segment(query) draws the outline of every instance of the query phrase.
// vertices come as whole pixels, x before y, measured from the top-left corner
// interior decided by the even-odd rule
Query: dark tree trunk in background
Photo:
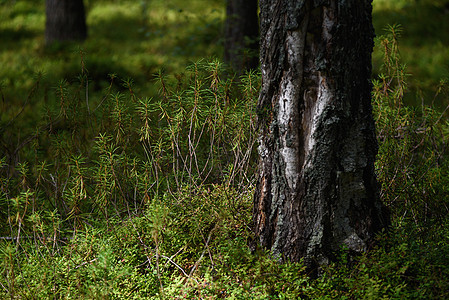
[[[58,41],[82,40],[86,39],[87,33],[86,21],[84,4],[82,0],[46,0],[46,18],[45,39],[47,44]]]
[[[256,242],[269,249],[281,260],[299,261],[302,257],[307,266],[314,267],[324,264],[333,259],[335,252],[345,245],[350,251],[361,252],[367,250],[375,233],[388,224],[388,219],[381,205],[374,170],[374,162],[377,151],[377,143],[371,105],[371,54],[373,46],[372,8],[370,0],[260,0],[261,20],[261,55],[262,85],[258,106],[259,128],[259,175],[254,201],[254,213],[253,217]]]
[[[243,71],[257,68],[259,64],[259,24],[257,12],[258,8],[258,0],[227,0],[226,18],[225,27],[225,37],[224,58],[225,62],[231,66],[236,72],[240,73]]]

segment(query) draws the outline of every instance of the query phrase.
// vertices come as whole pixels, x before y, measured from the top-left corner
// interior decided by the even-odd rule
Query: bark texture
[[[87,29],[84,4],[82,0],[46,0],[46,18],[45,39],[47,44],[57,41],[85,40],[87,36]]]
[[[388,224],[388,219],[381,205],[374,170],[374,160],[378,150],[371,104],[371,54],[373,46],[372,8],[370,0],[260,0],[261,22],[261,55],[262,85],[258,106],[260,136],[259,141],[259,176],[254,201],[253,219],[256,242],[269,249],[281,260],[287,259],[297,261],[302,258],[309,267],[325,264],[334,258],[334,252],[344,246],[355,252],[365,251],[376,232]]]
[[[224,59],[226,63],[230,65],[235,71],[240,72],[251,69],[256,69],[259,65],[259,22],[257,13],[258,7],[258,0],[227,0],[226,9],[225,36]]]

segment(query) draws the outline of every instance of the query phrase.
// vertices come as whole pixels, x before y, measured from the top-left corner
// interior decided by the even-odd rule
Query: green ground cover
[[[250,252],[247,245],[251,237],[251,210],[256,164],[255,105],[261,80],[256,72],[235,80],[217,58],[221,57],[224,1],[87,1],[89,37],[82,45],[73,44],[44,47],[43,33],[44,21],[43,2],[0,0],[0,97],[0,298],[39,299],[215,299],[219,298],[240,299],[443,299],[449,297],[448,148],[449,129],[446,114],[430,105],[436,100],[441,108],[449,103],[447,89],[440,79],[446,75],[447,39],[445,29],[443,1],[397,1],[375,0],[374,20],[378,38],[374,57],[375,73],[373,103],[380,145],[376,167],[383,200],[391,212],[392,227],[379,235],[370,253],[351,259],[342,248],[339,261],[324,268],[319,278],[311,278],[300,263],[279,265],[264,251]],[[400,49],[398,45],[399,27],[382,30],[392,23],[402,23]],[[421,96],[425,105],[409,106],[405,103],[421,103]]]
[[[440,80],[449,78],[449,34],[449,24],[447,20],[449,16],[449,2],[444,0],[373,0],[373,22],[378,35],[384,34],[384,30],[387,25],[401,24],[403,30],[401,36],[401,50],[402,62],[407,65],[407,71],[413,77],[408,82],[411,92],[404,101],[410,105],[419,105],[423,102],[427,104],[435,104],[442,110],[449,104],[446,98],[433,98],[435,87],[439,85]],[[381,63],[382,52],[379,48],[374,54],[374,68],[376,73]]]

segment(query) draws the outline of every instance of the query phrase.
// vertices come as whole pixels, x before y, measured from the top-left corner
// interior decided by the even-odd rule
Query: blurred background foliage
[[[449,16],[449,1],[445,0],[373,0],[373,21],[377,35],[382,35],[387,25],[401,24],[403,29],[401,36],[401,51],[402,63],[406,64],[408,73],[412,78],[408,83],[411,91],[404,101],[410,105],[433,104],[443,110],[449,103],[442,97],[433,98],[433,87],[437,86],[441,79],[449,77],[449,34],[449,24],[447,20]],[[373,58],[375,75],[378,71],[382,60],[382,50],[374,51]]]
[[[124,78],[131,77],[146,94],[156,94],[153,85],[147,84],[161,67],[168,73],[181,72],[187,63],[205,57],[222,57],[224,40],[223,34],[225,14],[225,0],[201,1],[155,0],[133,1],[126,0],[114,1],[90,0],[85,2],[87,14],[88,38],[82,45],[54,45],[46,49],[44,40],[45,12],[44,1],[10,0],[2,0],[0,15],[0,30],[2,42],[0,46],[0,60],[2,64],[0,75],[4,86],[14,89],[14,95],[7,95],[12,102],[34,83],[33,74],[38,71],[43,72],[48,83],[64,78],[71,80],[80,72],[80,61],[79,48],[81,47],[86,55],[86,65],[94,85],[93,90],[100,90],[108,86],[108,74],[115,73]],[[401,24],[404,28],[401,40],[401,51],[403,63],[407,64],[409,73],[413,75],[413,81],[409,83],[413,91],[406,97],[406,103],[418,105],[427,100],[433,86],[437,85],[440,79],[449,76],[449,23],[445,21],[449,15],[449,5],[447,0],[374,0],[373,20],[377,35],[383,35],[386,25]],[[373,60],[375,75],[379,72],[382,59],[382,51],[375,51]],[[443,107],[448,104],[439,98],[434,101],[438,106]]]
[[[164,1],[160,0],[144,1],[85,1],[89,37],[83,45],[73,44],[57,44],[46,48],[43,34],[45,23],[45,10],[44,1],[25,1],[2,1],[1,18],[1,58],[2,66],[0,75],[6,86],[20,90],[25,87],[30,87],[34,81],[32,74],[41,70],[50,83],[63,78],[71,80],[80,72],[80,62],[79,47],[87,54],[86,66],[90,71],[90,78],[97,84],[96,89],[102,89],[101,82],[108,82],[108,74],[116,73],[123,77],[130,77],[154,94],[155,90],[151,90],[151,84],[142,84],[150,81],[160,68],[164,68],[167,72],[182,71],[187,63],[203,57],[215,56],[220,57],[222,52],[220,48],[222,41],[221,31],[224,18],[224,1],[207,1],[207,5],[202,1]]]

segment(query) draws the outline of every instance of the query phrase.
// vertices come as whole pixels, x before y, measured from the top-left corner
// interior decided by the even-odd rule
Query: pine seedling
[[[123,80],[123,87],[124,87],[129,91],[132,102],[132,103],[136,103],[137,101],[137,97],[135,93],[133,88],[134,84],[133,80],[131,78],[127,78],[129,79]]]
[[[119,92],[111,96],[112,103],[113,107],[111,114],[111,118],[113,122],[114,129],[115,135],[115,139],[118,144],[126,145],[129,140],[129,138],[131,131],[130,127],[132,118],[127,111],[127,107],[126,107],[124,99],[124,95]]]
[[[69,163],[69,169],[73,174],[71,178],[69,187],[65,195],[70,210],[68,214],[68,219],[74,221],[74,231],[76,231],[80,224],[82,211],[82,206],[88,197],[87,192],[87,185],[86,181],[89,176],[88,173],[88,169],[86,165],[86,159],[80,155],[72,156],[72,157]]]
[[[69,118],[68,117],[68,97],[69,99],[68,89],[69,83],[64,79],[59,82],[57,87],[56,90],[57,97],[59,98],[60,104],[59,102],[60,109],[59,116],[65,119]]]
[[[407,91],[407,75],[405,66],[401,64],[398,43],[400,27],[390,26],[386,35],[379,38],[380,45],[384,51],[384,60],[383,73],[373,83],[374,112],[377,117],[377,128],[380,145],[378,159],[376,163],[378,170],[378,178],[382,185],[381,196],[385,203],[389,206],[396,216],[395,220],[400,224],[405,221],[410,220],[417,226],[442,214],[431,208],[444,204],[444,197],[439,196],[433,186],[440,186],[442,181],[441,177],[434,175],[439,174],[441,158],[446,156],[442,130],[448,126],[440,122],[442,114],[437,113],[434,109],[425,106],[412,108],[404,105],[404,96]],[[435,97],[443,90],[436,87]],[[426,184],[432,181],[432,185]]]
[[[104,134],[100,134],[96,141],[96,145],[95,147],[99,155],[99,158],[97,162],[95,178],[96,185],[95,186],[95,202],[97,206],[105,215],[106,219],[108,218],[107,209],[109,203],[112,198],[115,186],[115,182],[113,177],[113,173],[111,169],[111,162],[112,164],[112,168],[114,167],[113,162],[113,158],[117,149],[112,143],[112,137]]]
[[[29,171],[29,167],[27,162],[22,162],[24,163],[18,163],[17,168],[18,174],[19,172],[20,181],[20,185],[22,189],[22,191],[24,191],[28,190],[28,181]]]
[[[150,142],[150,138],[152,135],[152,130],[151,128],[152,124],[151,115],[154,111],[154,110],[151,106],[152,99],[150,98],[143,98],[138,101],[137,110],[138,113],[142,124],[140,127],[139,132],[139,141],[148,143]]]

